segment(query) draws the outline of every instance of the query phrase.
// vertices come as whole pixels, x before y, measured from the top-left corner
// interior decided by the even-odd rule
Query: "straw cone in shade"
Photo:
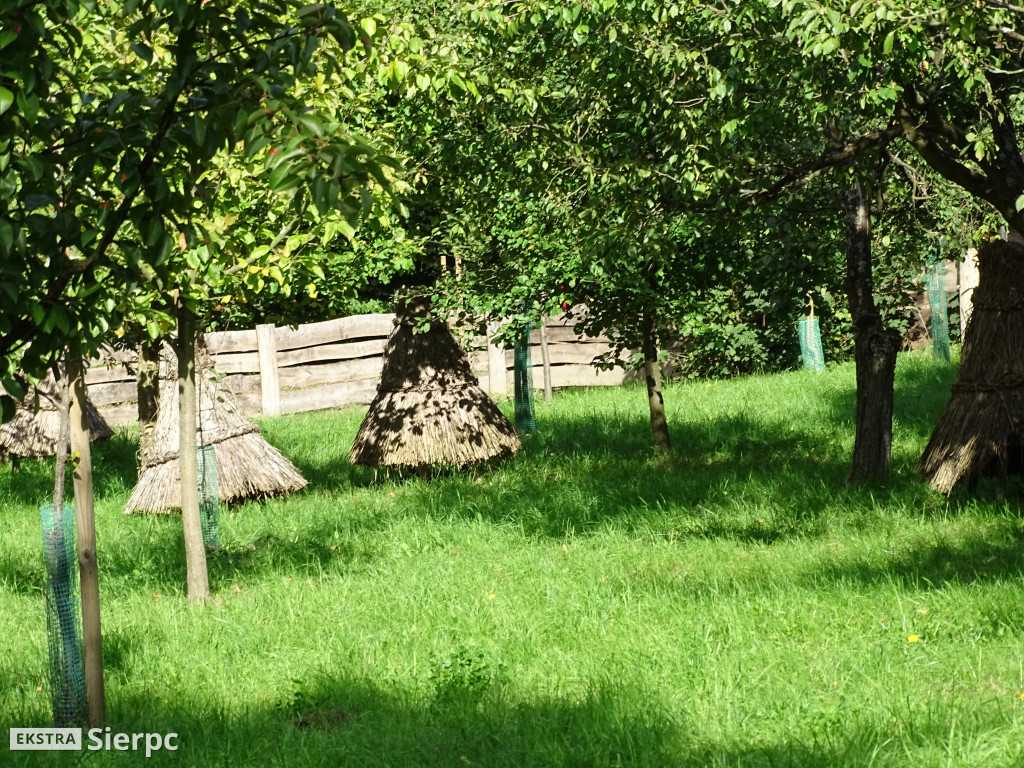
[[[289,494],[306,487],[306,481],[291,462],[260,435],[259,427],[242,416],[228,390],[218,387],[205,347],[201,345],[197,355],[196,373],[197,411],[197,445],[213,445],[219,500],[228,503]],[[173,353],[165,346],[161,369],[160,398],[153,440],[153,451],[124,511],[128,514],[138,511],[163,512],[179,511],[181,505],[178,460],[179,431],[177,365]]]
[[[51,374],[27,394],[23,402],[18,405],[13,419],[0,425],[0,458],[7,455],[30,458],[41,458],[55,455],[60,428],[60,395],[55,378]],[[87,401],[86,410],[90,432],[90,438],[93,442],[110,438],[114,433],[91,402]]]
[[[1009,473],[1021,474],[1022,447],[1024,443],[1024,244],[1014,241],[993,241],[983,246],[978,255],[981,280],[973,295],[973,310],[965,333],[958,375],[950,397],[918,466],[918,472],[940,492],[949,493],[963,480],[1001,473],[1003,466]]]
[[[355,440],[351,456],[351,463],[368,466],[422,468],[438,465],[460,467],[490,459],[509,456],[519,449],[520,442],[510,421],[480,387],[465,355],[444,323],[431,316],[429,298],[417,297],[400,304],[394,328],[386,346],[380,385]],[[414,327],[422,318],[431,318],[426,332],[414,333]]]

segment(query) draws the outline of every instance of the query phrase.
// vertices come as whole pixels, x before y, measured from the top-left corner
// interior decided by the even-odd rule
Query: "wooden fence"
[[[382,354],[394,320],[393,313],[355,316],[290,328],[263,324],[254,329],[211,333],[206,336],[216,372],[222,376],[221,385],[230,390],[246,416],[287,414],[370,402],[375,393],[382,367]],[[607,337],[587,338],[577,336],[562,315],[548,319],[546,331],[553,387],[621,384],[630,376],[622,367],[603,371],[590,365],[594,359],[610,349]],[[104,355],[90,365],[86,377],[90,398],[111,425],[131,423],[137,419],[137,398],[133,352],[117,352]],[[475,340],[469,361],[483,388],[494,395],[512,392],[513,350],[490,345],[482,337]],[[535,388],[543,387],[541,334],[538,328],[531,335],[531,358]]]

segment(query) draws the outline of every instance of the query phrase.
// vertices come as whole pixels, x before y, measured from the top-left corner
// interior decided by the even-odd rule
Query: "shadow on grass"
[[[766,542],[797,535],[821,535],[836,514],[875,509],[873,490],[912,497],[920,491],[920,483],[909,473],[895,474],[888,482],[873,489],[848,489],[844,484],[849,462],[836,432],[830,429],[783,429],[741,414],[673,425],[672,432],[678,455],[667,462],[651,458],[646,422],[639,418],[578,417],[554,434],[541,433],[529,441],[521,453],[477,484],[468,476],[441,482],[409,484],[407,491],[418,503],[408,505],[409,510],[433,510],[431,514],[517,525],[528,535],[565,536],[612,526],[633,530],[657,530],[678,537],[723,537]]]
[[[121,695],[108,699],[108,715],[114,732],[177,733],[178,750],[132,756],[152,766],[340,766],[412,768],[418,766],[510,768],[631,765],[661,768],[678,763],[679,729],[640,693],[598,689],[575,700],[562,699],[516,702],[497,689],[420,700],[412,691],[381,689],[372,683],[321,679],[308,682],[291,700],[256,703],[243,715],[220,712],[214,703],[187,702],[162,690],[148,695]],[[67,756],[57,753],[10,753],[10,765],[62,765]],[[123,764],[128,755],[100,751],[87,752],[90,765]]]
[[[812,580],[826,583],[845,582],[867,583],[894,582],[916,589],[939,588],[948,583],[968,583],[984,581],[1018,580],[1024,577],[1024,521],[1015,515],[1005,517],[986,531],[955,542],[916,542],[912,545],[895,548],[888,556],[872,555],[870,559],[854,562],[826,563]]]
[[[988,750],[971,750],[1005,733],[1012,721],[989,710],[950,721],[948,712],[934,714],[925,706],[906,709],[894,703],[893,712],[871,716],[795,703],[797,732],[781,737],[754,721],[743,729],[745,739],[721,743],[700,733],[700,724],[691,725],[647,693],[629,685],[597,685],[574,697],[539,697],[521,702],[502,689],[469,690],[443,695],[429,689],[421,693],[367,681],[324,677],[298,683],[291,696],[258,700],[241,713],[226,712],[200,694],[193,701],[165,689],[134,693],[118,692],[108,698],[108,714],[112,733],[176,733],[175,750],[159,749],[146,758],[142,741],[142,752],[84,751],[89,765],[101,766],[140,762],[155,766],[225,766],[254,765],[282,768],[316,766],[417,768],[421,766],[508,768],[598,768],[629,765],[644,768],[853,768],[873,764],[939,764],[927,758],[943,757],[942,765],[976,766],[983,755],[994,766],[1011,765]],[[57,752],[10,752],[6,766],[66,766],[68,755]],[[38,710],[35,722],[18,722],[20,727],[48,726],[46,711]],[[94,744],[85,733],[85,746]]]
[[[326,573],[336,574],[359,568],[376,557],[357,532],[343,538],[333,535],[336,529],[332,521],[325,520],[289,537],[275,533],[263,533],[237,541],[227,541],[223,547],[207,551],[206,559],[211,591],[214,595],[232,588],[232,584],[273,576],[319,577]],[[99,556],[107,584],[119,591],[131,592],[141,589],[169,594],[184,590],[186,582],[186,561],[180,515],[161,515],[148,522],[140,521],[138,534],[124,537],[114,545],[100,547]]]

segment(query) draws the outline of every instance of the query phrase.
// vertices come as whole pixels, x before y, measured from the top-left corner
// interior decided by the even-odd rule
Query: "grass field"
[[[108,711],[114,732],[178,732],[180,749],[146,758],[132,752],[1,752],[2,765],[377,766],[909,766],[1024,766],[1024,527],[1018,486],[1004,505],[984,480],[977,500],[940,497],[917,481],[912,470],[948,394],[953,370],[923,357],[901,357],[898,370],[893,476],[886,484],[851,490],[843,485],[852,444],[854,369],[837,365],[824,375],[801,373],[669,386],[666,397],[676,454],[670,463],[652,459],[645,395],[637,387],[559,392],[552,404],[537,403],[540,432],[515,459],[477,473],[441,474],[428,480],[379,478],[346,462],[363,411],[326,412],[263,420],[264,435],[296,463],[311,484],[300,496],[223,510],[223,548],[209,557],[213,604],[195,609],[187,604],[180,516],[126,518],[120,511],[133,485],[136,442],[130,431],[94,448]],[[0,469],[0,728],[49,725],[46,636],[38,507],[52,491],[52,463],[25,462],[19,475]]]

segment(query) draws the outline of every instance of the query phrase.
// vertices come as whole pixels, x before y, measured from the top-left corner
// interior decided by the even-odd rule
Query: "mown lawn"
[[[478,472],[401,480],[350,467],[346,456],[363,413],[359,409],[266,419],[263,432],[306,474],[310,488],[298,496],[224,510],[223,549],[209,557],[214,603],[197,610],[186,603],[181,518],[122,516],[134,477],[135,437],[129,430],[94,448],[108,709],[114,732],[178,732],[180,749],[146,758],[137,753],[3,752],[0,764],[359,766],[985,766],[1024,766],[1024,536],[1018,485],[1004,505],[985,481],[978,499],[940,497],[917,481],[912,470],[948,394],[953,370],[921,356],[905,356],[898,366],[893,477],[885,484],[853,490],[843,485],[852,444],[853,368],[839,365],[824,375],[801,373],[669,386],[667,398],[676,456],[670,463],[652,459],[644,391],[635,387],[559,392],[552,404],[537,403],[540,432],[514,460]],[[49,725],[48,669],[38,506],[52,493],[52,463],[26,462],[18,475],[0,466],[0,728]]]

